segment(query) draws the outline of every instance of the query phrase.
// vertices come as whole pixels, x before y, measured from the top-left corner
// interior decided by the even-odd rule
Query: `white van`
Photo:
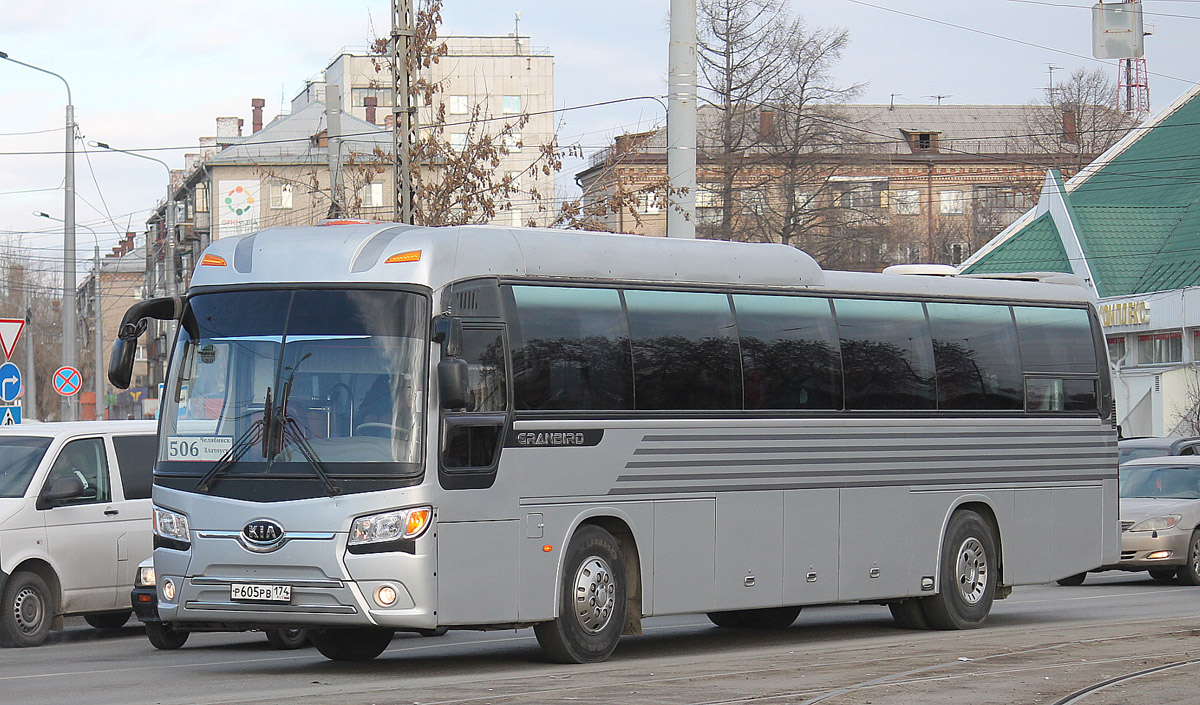
[[[95,628],[120,628],[130,617],[129,595],[139,563],[152,554],[151,503],[152,470],[156,443],[154,421],[103,421],[32,424],[0,428],[0,646],[35,646],[44,642],[50,629],[61,629],[64,615],[82,615]]]

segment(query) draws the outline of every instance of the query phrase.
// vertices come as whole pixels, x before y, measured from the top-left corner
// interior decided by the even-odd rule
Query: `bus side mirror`
[[[183,309],[183,298],[176,296],[170,296],[140,301],[129,308],[123,318],[114,341],[108,368],[108,377],[111,384],[118,389],[128,389],[131,380],[138,338],[147,329],[147,319],[166,320],[180,320]]]
[[[462,344],[462,321],[456,317],[445,314],[434,317],[432,337],[433,342],[440,344],[446,357],[455,358],[461,354]]]
[[[469,369],[467,362],[459,358],[449,358],[439,362],[437,368],[438,389],[441,409],[463,409],[467,407]]]

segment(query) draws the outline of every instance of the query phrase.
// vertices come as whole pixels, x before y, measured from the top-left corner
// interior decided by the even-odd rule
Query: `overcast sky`
[[[364,49],[373,36],[386,34],[390,15],[388,0],[263,0],[232,5],[193,0],[148,3],[143,0],[63,0],[51,4],[5,0],[0,5],[0,52],[63,75],[70,83],[76,118],[84,138],[154,155],[177,169],[201,137],[214,134],[216,116],[243,116],[249,132],[251,98],[266,98],[268,119],[286,110],[291,98],[344,48]],[[871,102],[932,103],[939,94],[946,103],[1029,103],[1047,86],[1047,65],[1062,67],[1059,79],[1074,68],[1116,65],[1090,60],[1090,0],[790,0],[791,9],[813,25],[846,27],[852,41],[836,73],[843,84],[866,83],[863,102]],[[521,11],[520,32],[555,56],[555,104],[565,107],[635,96],[665,95],[668,0],[445,0],[443,34],[507,34],[514,31],[514,14]],[[0,235],[17,233],[34,257],[61,257],[61,225],[31,215],[34,210],[62,217],[64,87],[57,78],[0,60]],[[151,207],[165,191],[165,169],[151,161],[93,150],[77,156],[78,221],[94,228],[107,246],[125,229],[140,232]],[[1200,78],[1200,49],[1194,39],[1200,29],[1200,0],[1145,0],[1146,21],[1157,29],[1146,41],[1153,110],[1164,109]],[[560,142],[600,148],[618,134],[662,123],[665,111],[656,100],[563,112]],[[80,257],[91,257],[92,238],[79,228]],[[922,16],[904,16],[872,5]]]

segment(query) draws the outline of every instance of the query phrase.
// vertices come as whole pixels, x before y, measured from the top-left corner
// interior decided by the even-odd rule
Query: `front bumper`
[[[1191,531],[1171,529],[1160,531],[1124,531],[1121,535],[1121,560],[1115,565],[1103,567],[1107,569],[1141,571],[1180,566],[1186,563]]]
[[[162,621],[158,611],[157,589],[153,587],[139,587],[133,587],[131,594],[131,605],[136,616],[142,623],[157,622]]]

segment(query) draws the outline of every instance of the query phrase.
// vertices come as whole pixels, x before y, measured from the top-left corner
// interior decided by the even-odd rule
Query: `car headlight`
[[[153,530],[155,535],[178,544],[190,545],[190,535],[188,519],[185,515],[157,507],[153,508]]]
[[[1147,519],[1137,523],[1130,527],[1129,531],[1160,531],[1170,529],[1175,527],[1181,519],[1180,515],[1171,514]]]
[[[350,530],[349,541],[350,546],[417,538],[425,532],[431,522],[432,508],[425,506],[393,511],[355,518]]]
[[[156,584],[156,578],[155,569],[152,565],[139,567],[135,583],[136,587],[154,587]]]

